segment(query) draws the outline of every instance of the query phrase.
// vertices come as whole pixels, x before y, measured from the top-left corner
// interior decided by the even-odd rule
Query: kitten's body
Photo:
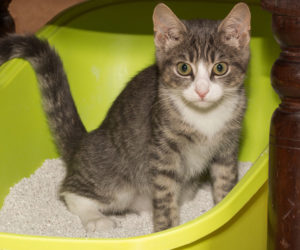
[[[59,149],[67,165],[67,173],[61,192],[70,211],[78,215],[88,230],[101,230],[115,225],[105,214],[130,210],[153,209],[154,228],[156,232],[179,224],[179,205],[193,194],[203,171],[209,168],[212,176],[213,188],[215,202],[219,202],[230,190],[236,182],[238,143],[242,119],[246,105],[243,83],[249,58],[249,50],[247,41],[242,45],[235,46],[243,38],[241,32],[237,42],[235,37],[224,37],[220,27],[227,26],[219,21],[204,20],[184,21],[180,22],[172,12],[164,5],[159,5],[154,15],[156,53],[157,63],[142,71],[129,83],[116,100],[99,128],[89,133],[86,132],[74,105],[59,57],[50,48],[47,43],[40,41],[33,37],[10,36],[0,42],[0,62],[16,57],[23,57],[29,60],[37,72],[43,97],[44,108]],[[228,62],[230,69],[226,77],[220,78],[210,74],[212,65],[220,60]],[[175,73],[178,60],[189,62],[193,70],[193,75],[181,76]],[[246,11],[243,4],[241,12]],[[232,40],[234,45],[228,44]]]

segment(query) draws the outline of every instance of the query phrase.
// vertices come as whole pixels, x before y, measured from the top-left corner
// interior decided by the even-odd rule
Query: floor
[[[69,7],[84,1],[85,0],[25,0],[27,1],[21,0],[12,0],[12,1],[9,7],[9,11],[14,19],[16,26],[16,33],[34,33],[49,21],[60,12],[65,9]]]

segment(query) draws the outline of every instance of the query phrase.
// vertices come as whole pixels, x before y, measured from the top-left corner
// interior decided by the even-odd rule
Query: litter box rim
[[[81,238],[59,237],[24,235],[8,233],[0,233],[0,242],[14,242],[19,240],[25,244],[26,241],[34,242],[37,247],[31,249],[41,249],[44,243],[53,244],[59,242],[79,244],[91,245],[96,244],[95,246],[99,244],[106,249],[114,249],[117,243],[119,249],[129,249],[136,248],[139,244],[139,243],[143,245],[143,249],[156,249],[158,245],[164,249],[171,249],[183,246],[191,243],[208,236],[215,231],[223,226],[233,218],[247,203],[260,188],[267,182],[268,174],[267,168],[268,162],[268,155],[269,151],[267,147],[254,164],[252,166],[245,175],[222,201],[204,214],[193,220],[179,226],[159,232],[140,236],[125,238]]]

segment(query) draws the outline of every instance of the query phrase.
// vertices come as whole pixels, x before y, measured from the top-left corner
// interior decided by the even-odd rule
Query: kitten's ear
[[[160,2],[155,8],[153,13],[154,35],[154,39],[156,47],[167,50],[173,47],[179,43],[184,37],[184,33],[186,32],[186,27],[177,17],[171,10],[171,9],[164,4]]]
[[[250,23],[251,19],[251,15],[250,11],[248,7],[245,3],[237,3],[233,8],[226,18],[222,21],[218,28],[218,30],[221,34],[223,41],[227,44],[239,48],[243,48],[249,44],[250,38],[250,31],[251,27]]]

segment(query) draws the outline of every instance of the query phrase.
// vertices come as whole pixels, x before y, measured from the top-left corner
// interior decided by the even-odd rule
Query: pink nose
[[[204,90],[202,91],[195,89],[196,93],[198,94],[201,99],[202,99],[206,96],[209,91],[209,89]]]

